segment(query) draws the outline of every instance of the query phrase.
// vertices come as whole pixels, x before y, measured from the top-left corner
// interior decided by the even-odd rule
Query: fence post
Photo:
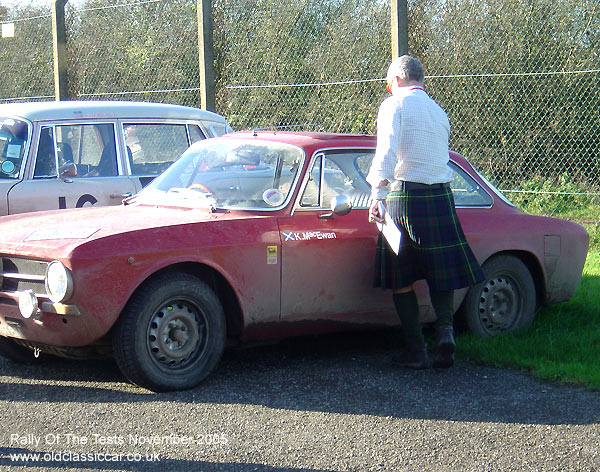
[[[214,61],[213,38],[212,9],[212,4],[211,0],[197,0],[198,30],[199,65],[200,77],[201,99],[201,107],[206,110],[215,112],[215,76]]]
[[[65,8],[65,5],[68,0],[53,0],[52,11],[52,25],[53,47],[54,76],[55,92],[55,100],[59,101],[68,99],[67,71],[66,48]]]
[[[400,56],[408,53],[408,15],[407,0],[390,0],[391,14],[391,30],[392,60]]]

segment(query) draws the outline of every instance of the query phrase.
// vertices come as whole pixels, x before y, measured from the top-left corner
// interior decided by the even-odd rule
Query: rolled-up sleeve
[[[399,132],[401,125],[401,116],[400,109],[394,102],[394,97],[390,97],[381,104],[378,114],[377,121],[377,142],[376,151],[368,174],[366,179],[372,188],[372,195],[374,199],[384,199],[388,192],[387,187],[377,187],[382,180],[394,181],[394,171],[397,161],[397,155],[399,147]]]

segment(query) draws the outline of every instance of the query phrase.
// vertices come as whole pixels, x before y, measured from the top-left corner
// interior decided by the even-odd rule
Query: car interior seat
[[[96,170],[99,176],[117,176],[116,155],[116,149],[114,143],[107,143],[104,147]]]
[[[66,142],[57,142],[58,151],[59,163],[63,164],[69,162],[73,162],[73,153],[72,148],[70,144]]]

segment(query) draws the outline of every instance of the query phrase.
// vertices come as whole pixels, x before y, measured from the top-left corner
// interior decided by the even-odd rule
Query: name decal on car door
[[[283,232],[284,240],[285,242],[292,241],[308,241],[316,239],[316,240],[337,239],[337,233],[333,232],[309,231],[307,232]]]

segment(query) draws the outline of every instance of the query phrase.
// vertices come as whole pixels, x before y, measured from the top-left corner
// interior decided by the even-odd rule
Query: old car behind
[[[17,360],[32,350],[73,357],[113,355],[125,376],[134,383],[156,391],[194,387],[214,369],[226,345],[317,332],[397,325],[390,293],[372,287],[373,262],[378,232],[376,226],[367,222],[370,189],[365,179],[376,145],[375,137],[310,133],[236,133],[194,144],[165,172],[123,206],[67,210],[4,217],[0,222],[0,352]],[[452,186],[459,217],[476,257],[482,263],[488,279],[474,287],[456,293],[457,310],[473,332],[483,337],[520,329],[532,322],[537,306],[568,300],[577,288],[587,253],[588,235],[580,225],[561,220],[524,214],[507,200],[461,156],[451,152]],[[416,284],[424,321],[434,320],[424,283]]]
[[[222,116],[196,108],[156,103],[113,101],[67,101],[0,104],[0,215],[13,214],[39,210],[73,208],[94,205],[119,205],[123,199],[136,193],[177,159],[188,146],[196,141],[225,134],[230,128]]]

